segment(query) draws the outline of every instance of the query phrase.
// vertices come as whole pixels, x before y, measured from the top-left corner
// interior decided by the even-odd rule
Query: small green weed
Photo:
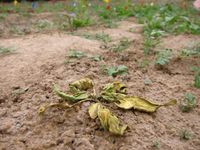
[[[101,41],[105,43],[111,42],[112,40],[112,39],[108,34],[102,33],[98,33],[95,35],[95,39]]]
[[[84,52],[80,51],[78,51],[73,49],[69,51],[68,57],[71,58],[79,58],[86,57],[86,54]]]
[[[192,135],[190,131],[183,129],[185,130],[181,130],[179,134],[181,140],[190,140],[192,137]]]
[[[96,56],[91,56],[90,58],[95,61],[97,61],[97,62],[102,60],[102,57],[99,55],[94,55]]]
[[[40,20],[35,24],[36,28],[37,28],[42,31],[42,30],[47,29],[51,29],[53,26],[53,22],[51,22],[47,20]]]
[[[196,105],[196,99],[191,93],[187,93],[184,98],[184,101],[181,103],[180,108],[182,112],[188,112],[192,110]]]
[[[152,47],[154,47],[155,43],[152,37],[146,37],[144,40],[144,54],[147,55],[150,53]]]
[[[200,89],[200,68],[195,66],[193,68],[192,66],[192,71],[196,72],[195,73],[194,78],[194,85],[195,87]]]
[[[195,42],[193,43],[192,43],[181,51],[181,55],[182,57],[195,56],[200,56],[200,43],[199,42]]]
[[[9,54],[13,52],[14,50],[14,49],[7,47],[0,46],[0,54]]]
[[[116,52],[121,52],[128,48],[129,48],[129,47],[131,43],[128,39],[124,37],[125,38],[120,39],[120,42],[117,44],[112,45],[109,49],[111,50],[109,51]]]
[[[152,147],[156,149],[160,149],[160,142],[156,140],[157,141],[153,141],[152,143]]]
[[[164,49],[166,50],[162,50],[157,53],[155,63],[157,65],[163,66],[167,64],[167,62],[168,64],[172,56],[172,50],[170,49]]]
[[[124,75],[128,73],[128,67],[123,65],[118,65],[120,66],[116,66],[108,68],[107,67],[107,72],[109,76],[115,77],[119,75]]]

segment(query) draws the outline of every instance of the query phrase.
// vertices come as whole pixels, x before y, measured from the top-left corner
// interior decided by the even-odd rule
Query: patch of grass
[[[131,43],[128,39],[124,37],[125,38],[121,38],[118,44],[116,44],[112,45],[109,49],[111,50],[109,51],[116,52],[121,52],[127,49],[127,47],[128,49]]]
[[[10,30],[10,33],[12,33],[16,35],[24,35],[24,33],[22,29],[20,27],[16,26],[12,26]]]
[[[68,54],[68,57],[71,58],[79,58],[86,57],[86,55],[83,51],[79,51],[77,50],[71,49]]]
[[[102,56],[98,55],[93,56],[89,57],[94,61],[98,61],[97,62],[102,60]]]
[[[200,57],[200,42],[194,42],[192,43],[182,50],[180,55],[183,57],[196,56]]]
[[[50,29],[53,27],[53,22],[51,22],[47,20],[39,20],[35,25],[39,30]]]
[[[87,26],[91,24],[91,21],[89,17],[85,16],[81,16],[79,17],[73,18],[71,24],[71,26],[75,29],[80,28],[78,27],[83,27]]]
[[[0,46],[0,54],[9,54],[13,52],[15,50],[12,48]]]
[[[95,39],[101,41],[105,43],[111,42],[112,40],[112,39],[108,34],[102,33],[98,33],[95,35]]]
[[[103,22],[105,27],[108,28],[117,28],[118,26],[118,25],[115,20],[104,20]]]
[[[145,59],[142,60],[138,62],[138,67],[143,68],[141,69],[145,69],[150,65],[150,61],[145,58]]]
[[[185,130],[181,130],[179,134],[181,140],[190,140],[192,137],[192,135],[190,131],[183,129]]]
[[[5,20],[7,16],[7,14],[3,13],[1,14],[0,15],[0,20]]]
[[[107,74],[110,76],[115,77],[119,75],[124,75],[128,73],[128,67],[123,65],[118,65],[120,66],[115,66],[108,68],[107,69]]]
[[[188,112],[192,110],[196,105],[196,99],[191,93],[187,93],[184,98],[183,102],[181,103],[180,108],[182,112]]]
[[[108,35],[110,34],[106,34],[102,32],[102,33],[91,34],[87,33],[73,33],[73,35],[74,35],[86,38],[86,39],[97,40],[102,42],[107,43],[112,41],[112,38]]]
[[[167,62],[168,64],[172,56],[172,50],[170,49],[164,49],[166,50],[162,50],[157,53],[155,63],[156,65],[163,66],[167,64]]]

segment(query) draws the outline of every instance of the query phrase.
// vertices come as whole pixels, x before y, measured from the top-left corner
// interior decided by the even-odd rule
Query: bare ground
[[[199,90],[193,87],[193,74],[189,67],[196,65],[200,66],[197,58],[173,59],[164,70],[158,70],[153,63],[153,56],[149,56],[150,66],[145,69],[140,67],[143,59],[141,25],[134,24],[134,20],[131,19],[126,21],[121,22],[118,28],[114,29],[83,29],[76,32],[92,32],[90,33],[103,32],[109,34],[114,41],[118,41],[121,37],[126,37],[132,41],[130,47],[125,51],[121,53],[113,53],[105,49],[100,48],[102,43],[98,41],[85,39],[80,37],[71,35],[58,33],[48,34],[35,34],[16,38],[0,39],[0,45],[12,47],[16,49],[15,53],[8,55],[0,56],[0,149],[5,150],[23,150],[27,149],[36,150],[49,149],[70,150],[74,149],[81,150],[146,150],[153,149],[153,141],[159,141],[162,150],[196,150],[200,149],[200,104],[198,100],[200,96]],[[179,104],[183,98],[185,93],[189,92],[196,96],[197,100],[197,105],[193,111],[189,113],[182,113],[178,105],[165,108],[160,108],[155,114],[149,114],[136,111],[124,111],[117,108],[113,105],[109,106],[114,113],[119,117],[121,121],[130,126],[123,137],[115,136],[105,131],[99,126],[99,122],[91,120],[87,113],[88,101],[78,107],[66,111],[54,109],[48,111],[41,119],[37,114],[37,109],[41,104],[58,101],[58,98],[53,94],[52,89],[53,83],[58,83],[64,91],[70,82],[86,76],[89,76],[93,78],[97,87],[114,80],[120,80],[127,84],[130,94],[143,97],[159,103],[167,101],[170,99],[177,99]],[[172,48],[176,53],[189,42],[196,41],[200,41],[200,37],[188,35],[182,35],[178,36],[170,36],[163,39],[161,43],[161,47]],[[112,66],[123,64],[129,67],[129,74],[125,76],[120,76],[114,79],[102,73],[100,69],[102,65]],[[74,59],[70,59],[65,56],[69,50],[75,48],[85,52],[89,55],[101,55],[104,61],[96,62],[88,58]],[[179,133],[186,128],[192,134],[192,138],[187,141],[180,139]],[[150,79],[152,83],[148,85],[143,84],[145,79]],[[128,32],[128,28],[137,28],[135,33]],[[23,91],[16,94],[19,89]]]

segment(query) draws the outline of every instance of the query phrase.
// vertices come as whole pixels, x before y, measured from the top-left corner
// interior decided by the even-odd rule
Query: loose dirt
[[[113,53],[106,49],[101,49],[101,42],[63,33],[43,34],[33,34],[16,38],[0,39],[0,45],[14,48],[17,50],[12,54],[0,56],[0,149],[5,150],[41,150],[45,149],[72,150],[146,150],[153,149],[153,142],[158,141],[162,150],[198,150],[200,146],[200,104],[199,102],[200,94],[199,90],[193,87],[193,74],[190,69],[191,66],[196,65],[200,66],[197,58],[191,58],[181,59],[173,58],[163,71],[156,68],[153,62],[153,55],[148,58],[150,64],[148,68],[140,68],[144,58],[142,47],[142,36],[141,34],[142,26],[134,23],[134,18],[120,23],[119,27],[114,29],[81,29],[76,32],[102,33],[103,32],[109,34],[116,43],[121,37],[127,37],[131,42],[130,48],[120,53]],[[56,83],[64,90],[66,90],[68,83],[86,76],[90,76],[95,82],[98,88],[111,81],[119,80],[125,82],[129,88],[129,94],[143,97],[159,103],[168,101],[170,99],[178,99],[178,105],[165,108],[160,108],[157,112],[150,114],[134,111],[124,111],[119,109],[113,105],[108,106],[120,119],[123,122],[129,126],[124,136],[115,136],[103,130],[100,126],[98,121],[91,120],[87,113],[87,108],[90,103],[86,102],[73,109],[65,110],[52,109],[46,112],[42,118],[37,115],[37,110],[41,104],[45,103],[56,102],[59,100],[52,92],[52,83]],[[179,36],[170,36],[163,39],[161,43],[163,47],[179,50],[189,42],[200,40],[198,36],[184,35]],[[108,66],[125,65],[129,67],[129,75],[121,76],[115,78],[109,77],[100,70],[104,65]],[[186,92],[192,93],[197,98],[197,105],[193,111],[189,113],[182,113],[178,107]],[[96,62],[87,57],[79,59],[70,59],[66,56],[70,49],[77,49],[83,51],[91,56],[100,55],[104,58],[102,61]],[[180,139],[179,133],[185,129],[192,133],[192,138],[187,141]],[[147,85],[143,84],[145,79],[151,80],[151,83]],[[129,32],[129,28],[136,28],[135,33]]]

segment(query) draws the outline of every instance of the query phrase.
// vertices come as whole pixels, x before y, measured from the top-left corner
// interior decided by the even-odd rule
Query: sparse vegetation
[[[158,141],[153,141],[152,143],[152,147],[155,149],[160,149],[160,142]]]
[[[112,45],[109,49],[111,50],[109,51],[116,52],[121,52],[127,49],[128,48],[129,48],[131,42],[126,38],[121,38],[118,44],[116,44]]]
[[[186,93],[183,101],[180,106],[181,111],[184,112],[188,112],[192,110],[196,105],[196,98],[192,95],[194,94],[188,93],[187,94]]]
[[[192,66],[192,70],[195,72],[194,79],[194,85],[195,87],[200,89],[200,68],[195,66],[193,68]]]
[[[86,55],[83,51],[79,51],[74,49],[71,49],[69,52],[68,57],[71,58],[79,58],[86,57]]]
[[[107,67],[107,72],[109,76],[115,77],[119,75],[124,75],[128,73],[128,67],[123,65],[118,65],[120,66],[115,66],[108,68]]]
[[[168,64],[172,56],[172,50],[170,49],[164,49],[166,50],[162,50],[157,53],[155,63],[157,65],[163,66],[167,64],[167,62]]]
[[[180,131],[179,135],[181,140],[190,140],[192,137],[192,135],[190,131],[184,129]]]
[[[3,54],[9,54],[15,51],[14,50],[13,48],[0,46],[0,55]]]

